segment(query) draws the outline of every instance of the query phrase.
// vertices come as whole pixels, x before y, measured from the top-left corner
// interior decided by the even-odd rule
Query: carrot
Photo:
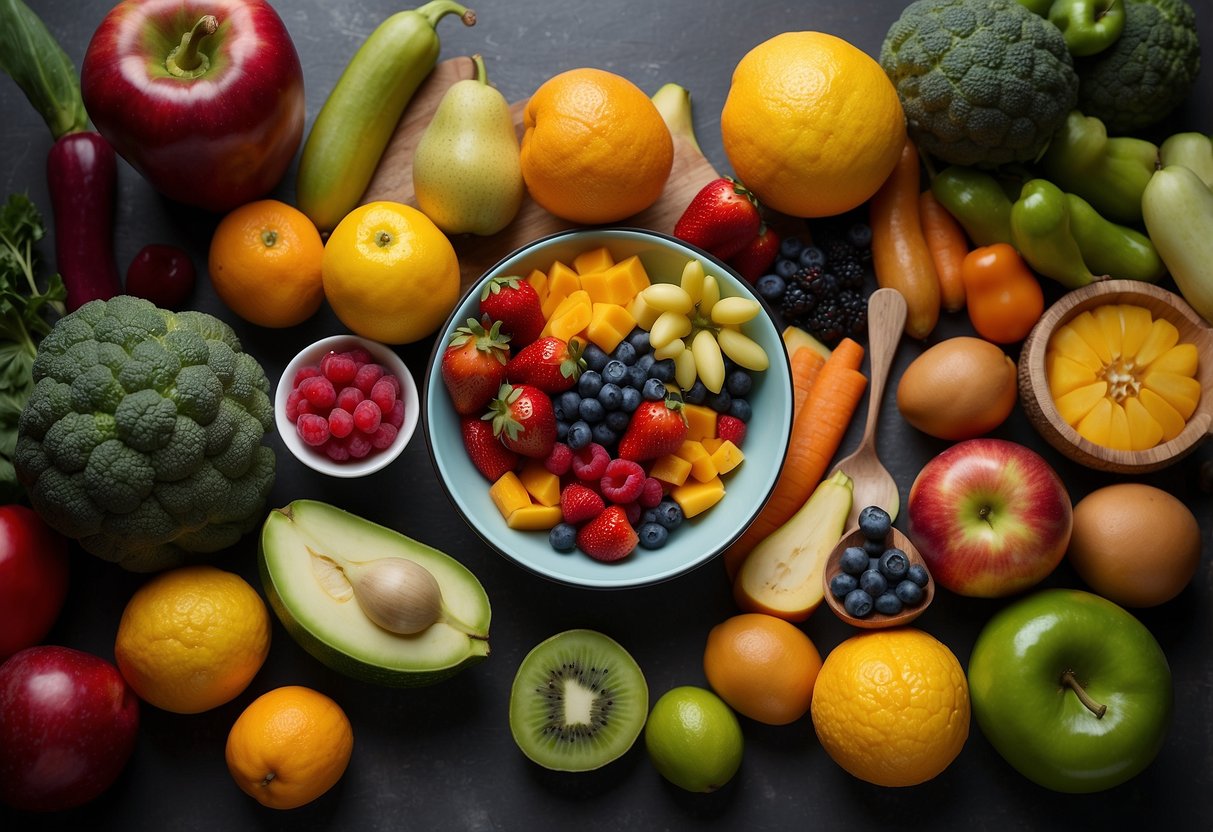
[[[965,307],[965,290],[961,275],[961,265],[969,250],[969,244],[962,226],[942,204],[929,188],[920,193],[919,202],[920,219],[927,244],[932,256],[940,286],[943,310],[956,313]]]
[[[764,538],[778,528],[802,506],[822,479],[846,432],[867,384],[867,378],[859,371],[865,348],[849,338],[844,338],[824,362],[804,401],[800,412],[794,419],[785,462],[768,501],[751,526],[724,554],[724,563],[731,580],[749,552]]]
[[[896,167],[869,202],[869,222],[872,233],[871,247],[873,267],[878,285],[897,289],[905,298],[908,309],[905,330],[912,337],[923,339],[929,335],[938,321],[940,310],[940,282],[922,227],[919,211],[920,178],[919,157],[912,141],[907,139]]]
[[[792,356],[790,364],[794,391],[794,400],[793,421],[799,413],[807,395],[825,362],[825,357],[815,350],[808,347],[799,347]]]

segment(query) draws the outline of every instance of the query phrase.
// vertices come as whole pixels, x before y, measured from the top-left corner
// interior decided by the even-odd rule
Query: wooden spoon
[[[856,526],[859,512],[865,507],[873,505],[883,508],[895,520],[899,509],[900,499],[896,482],[877,456],[875,432],[885,385],[895,353],[903,332],[907,314],[907,304],[900,292],[891,288],[880,288],[870,296],[868,304],[868,323],[870,376],[868,405],[864,432],[857,448],[834,466],[834,471],[844,471],[853,481],[853,502],[846,526],[849,529]]]
[[[863,546],[865,538],[862,532],[856,529],[843,537],[831,553],[823,571],[823,585],[824,597],[828,606],[841,620],[856,627],[867,629],[885,628],[908,624],[924,612],[933,600],[935,593],[935,582],[933,577],[929,577],[921,602],[917,605],[904,607],[899,614],[887,615],[874,611],[862,619],[847,614],[843,601],[834,597],[830,589],[830,581],[840,570],[839,564],[843,552],[850,546]],[[885,547],[895,546],[905,552],[911,564],[926,565],[921,555],[911,541],[895,527],[890,531],[885,541]]]

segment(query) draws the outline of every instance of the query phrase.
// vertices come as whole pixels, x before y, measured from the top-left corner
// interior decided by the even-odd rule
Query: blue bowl
[[[746,459],[724,478],[726,494],[719,503],[675,529],[664,547],[650,551],[641,547],[619,562],[602,563],[579,551],[560,553],[550,547],[547,532],[510,530],[489,496],[489,482],[474,468],[462,444],[458,420],[441,377],[440,358],[455,327],[478,314],[479,295],[484,282],[499,275],[527,275],[534,269],[547,270],[556,259],[570,265],[576,255],[605,245],[616,261],[638,254],[652,282],[679,282],[686,261],[698,258],[720,284],[722,297],[741,296],[761,300],[735,272],[703,251],[671,237],[642,229],[578,229],[559,233],[532,242],[503,259],[469,289],[439,333],[424,381],[422,420],[432,460],[449,498],[467,523],[491,547],[529,571],[561,583],[584,588],[613,589],[642,586],[672,579],[709,561],[728,547],[751,523],[768,498],[784,462],[790,432],[793,401],[790,367],[779,331],[768,314],[762,314],[744,326],[744,332],[762,346],[771,360],[768,370],[756,374],[750,400],[753,412],[742,449]]]

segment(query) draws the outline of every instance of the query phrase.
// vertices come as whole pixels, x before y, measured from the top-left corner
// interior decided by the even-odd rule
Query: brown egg
[[[1143,484],[1121,483],[1099,488],[1074,505],[1072,534],[1067,555],[1076,572],[1097,593],[1126,607],[1155,607],[1173,598],[1190,582],[1199,564],[1201,552],[1201,533],[1194,515],[1181,501],[1163,490]]]
[[[929,348],[911,362],[902,375],[896,393],[897,406],[904,419],[915,428],[937,438],[956,441],[982,436],[1002,424],[1011,412],[1017,399],[1017,372],[1015,363],[998,346],[979,338],[961,336],[945,340]]]

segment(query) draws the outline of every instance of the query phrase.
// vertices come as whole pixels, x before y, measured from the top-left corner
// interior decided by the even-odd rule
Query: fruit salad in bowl
[[[712,559],[741,534],[764,504],[778,476],[788,444],[792,410],[790,370],[780,334],[765,307],[744,280],[705,252],[664,234],[638,229],[594,229],[563,232],[532,242],[495,265],[464,295],[437,339],[424,382],[422,418],[435,468],[455,508],[489,545],[528,570],[568,585],[608,589],[644,585],[674,578]]]

